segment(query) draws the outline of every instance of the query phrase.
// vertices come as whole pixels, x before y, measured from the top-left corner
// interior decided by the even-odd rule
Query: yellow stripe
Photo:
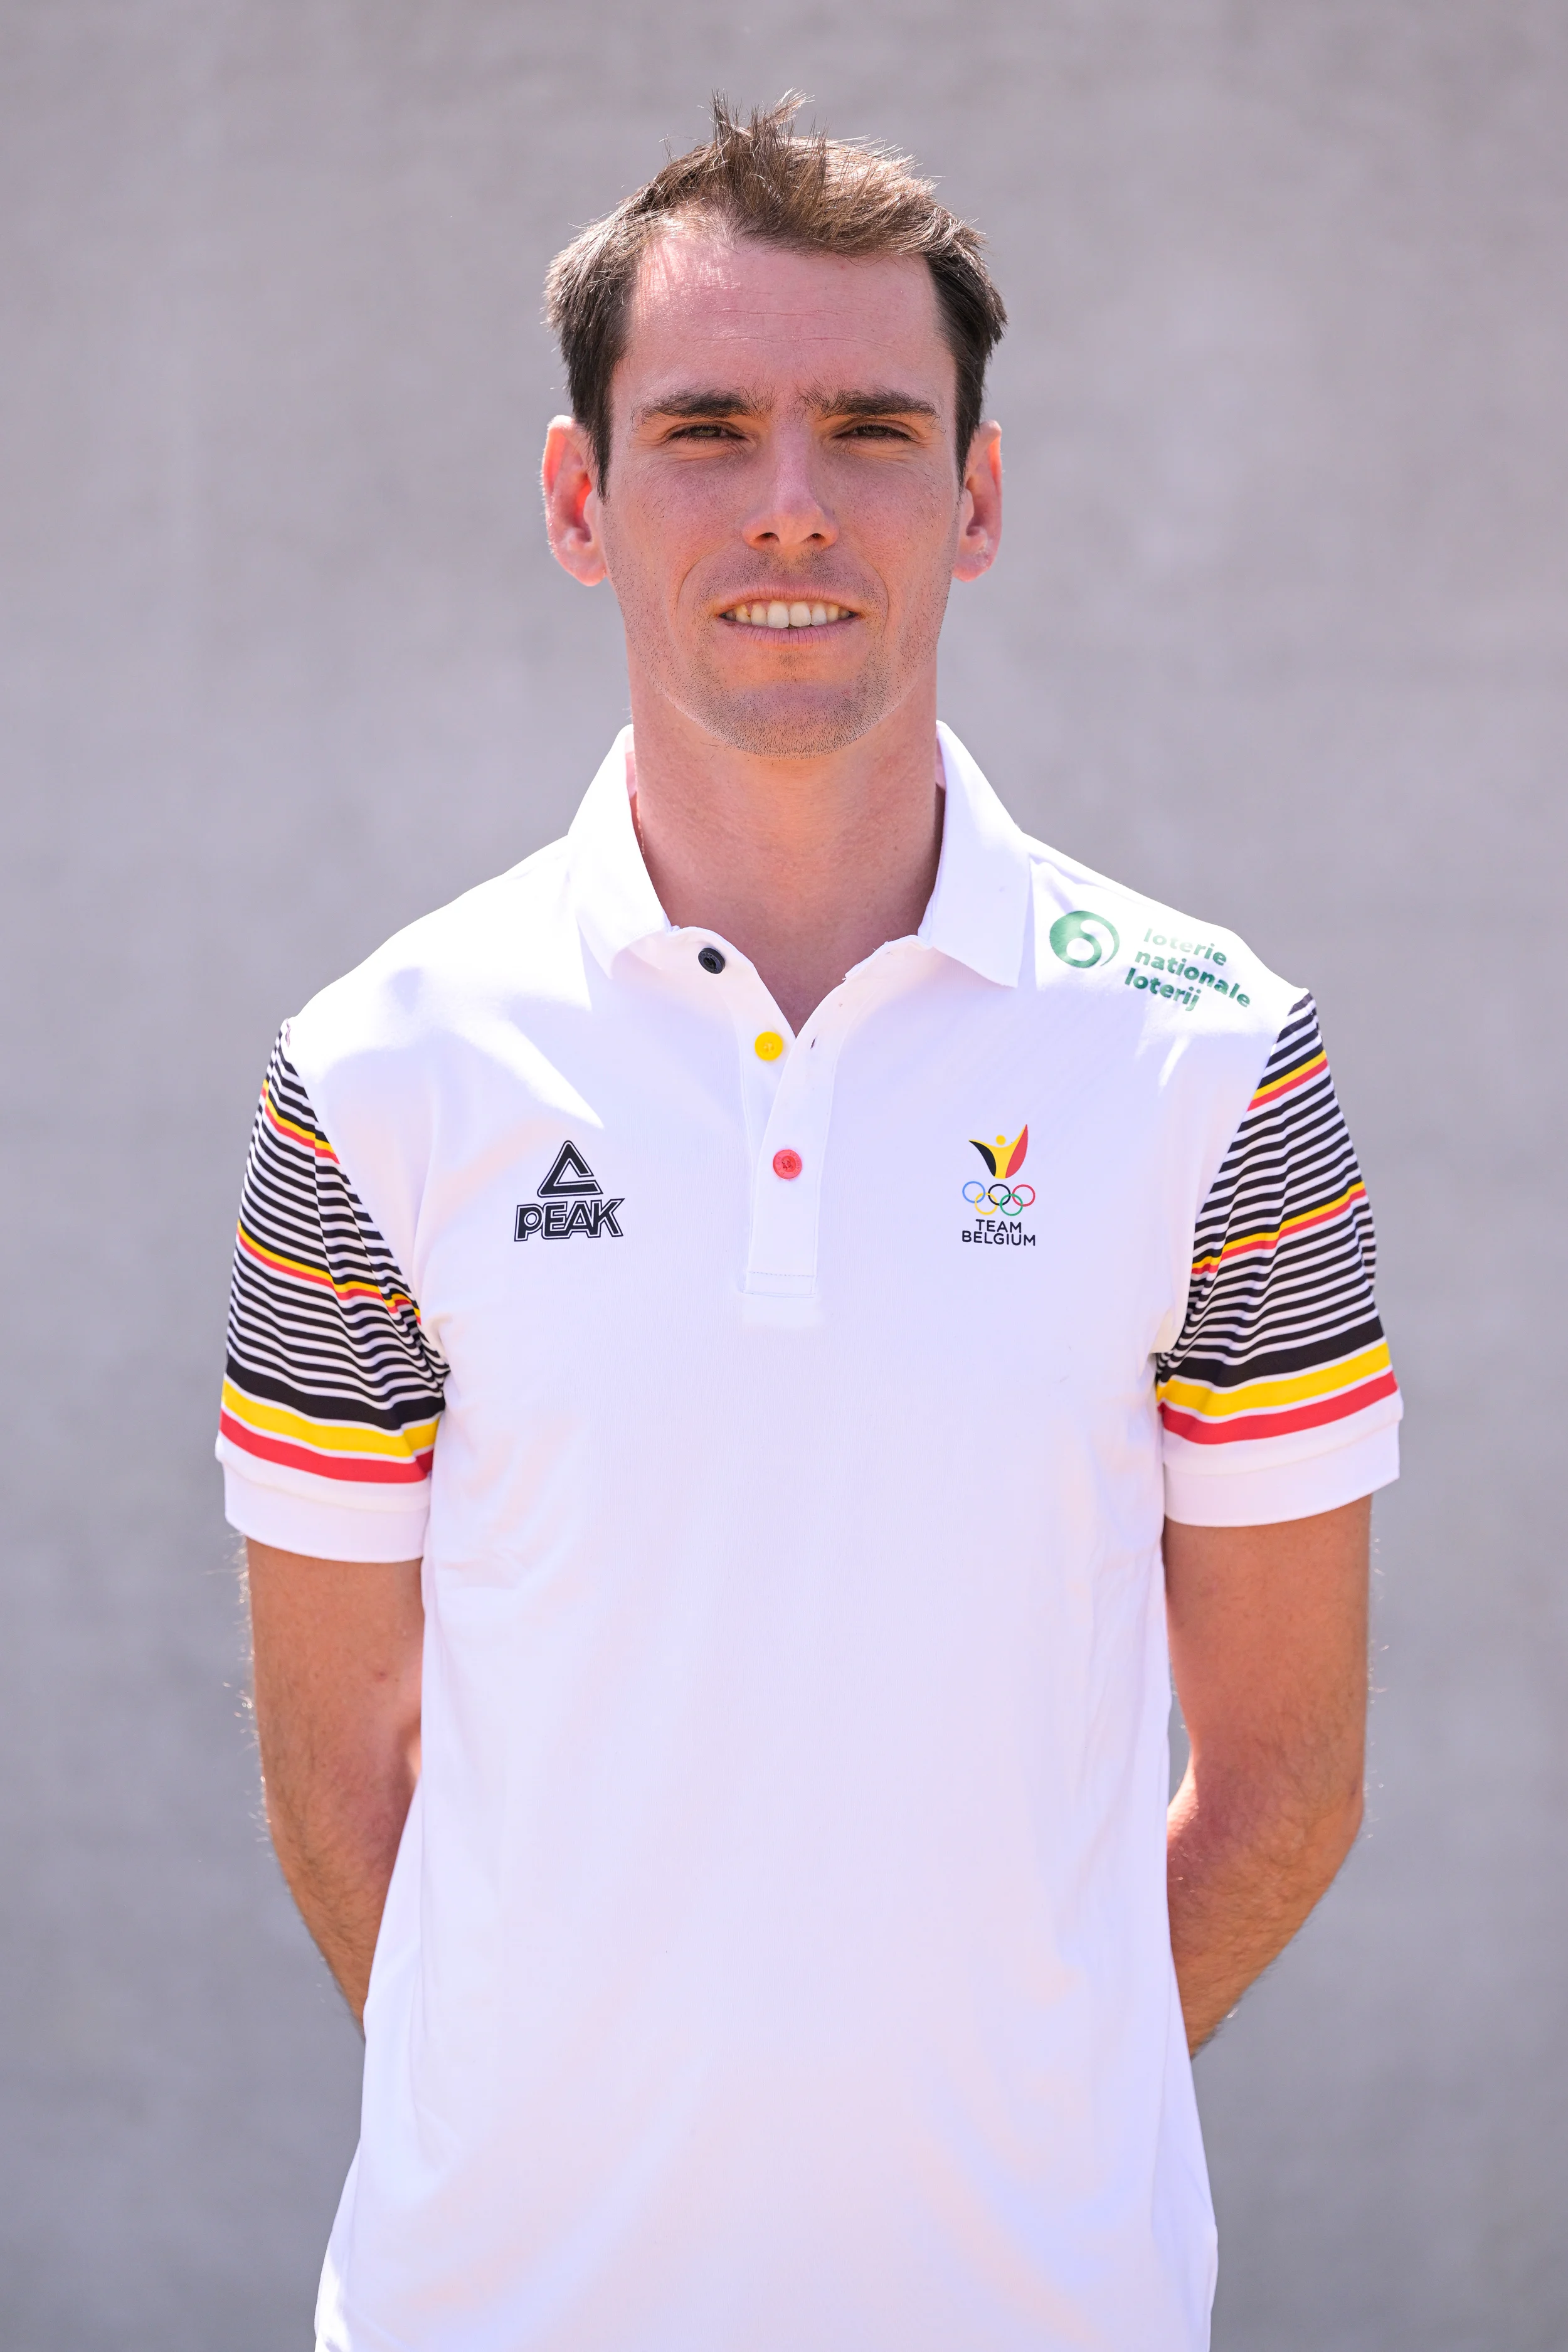
[[[1296,1375],[1258,1381],[1235,1389],[1219,1389],[1174,1378],[1159,1387],[1159,1398],[1205,1417],[1219,1418],[1315,1399],[1352,1386],[1391,1368],[1387,1342],[1380,1341],[1362,1353],[1340,1362]]]
[[[226,1380],[223,1385],[223,1406],[235,1419],[256,1430],[300,1443],[317,1450],[411,1459],[434,1444],[438,1425],[437,1419],[393,1433],[360,1424],[335,1423],[313,1420],[283,1407],[248,1397]]]
[[[238,1236],[247,1255],[265,1265],[307,1282],[313,1288],[331,1291],[339,1299],[360,1297],[380,1300],[393,1315],[402,1306],[416,1304],[407,1294],[394,1288],[384,1289],[374,1280],[339,1281],[329,1270],[289,1257],[258,1238],[241,1222],[237,1227]]]
[[[1308,1061],[1274,1080],[1259,1087],[1249,1105],[1249,1109],[1268,1101],[1283,1090],[1303,1082],[1310,1075],[1326,1066],[1326,1051],[1321,1047]]]
[[[1192,1271],[1196,1276],[1213,1269],[1232,1257],[1254,1250],[1258,1244],[1278,1244],[1299,1231],[1331,1222],[1354,1200],[1366,1198],[1364,1181],[1358,1177],[1339,1195],[1284,1221],[1277,1227],[1261,1229],[1227,1238],[1218,1252],[1194,1261]]]
[[[314,1157],[324,1155],[335,1160],[335,1156],[330,1145],[299,1122],[292,1119],[282,1110],[268,1084],[268,1100],[272,1120],[279,1127],[302,1143]]]

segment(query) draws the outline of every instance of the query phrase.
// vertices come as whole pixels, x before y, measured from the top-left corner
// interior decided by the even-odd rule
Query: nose
[[[792,425],[778,431],[770,440],[765,474],[743,528],[748,546],[781,553],[819,551],[832,545],[837,538],[837,523],[824,498],[818,478],[820,460],[814,436],[806,426]]]

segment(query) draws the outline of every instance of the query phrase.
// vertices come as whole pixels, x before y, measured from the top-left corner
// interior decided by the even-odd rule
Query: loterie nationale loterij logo
[[[1026,1212],[1033,1206],[1037,1196],[1033,1185],[1014,1181],[1024,1163],[1029,1144],[1026,1123],[1012,1139],[998,1134],[992,1142],[970,1139],[986,1171],[988,1181],[971,1178],[963,1185],[963,1197],[973,1221],[962,1229],[962,1241],[981,1245],[1034,1246],[1036,1236],[1022,1222]]]
[[[1115,958],[1121,944],[1116,928],[1103,916],[1084,910],[1076,910],[1062,915],[1051,927],[1047,936],[1050,947],[1058,960],[1075,969],[1087,970]]]
[[[616,1238],[625,1237],[616,1213],[624,1206],[624,1196],[606,1199],[591,1166],[571,1140],[564,1142],[538,1190],[538,1200],[517,1205],[513,1238],[521,1243],[537,1235],[546,1240],[565,1239],[578,1233],[595,1240],[605,1234]]]

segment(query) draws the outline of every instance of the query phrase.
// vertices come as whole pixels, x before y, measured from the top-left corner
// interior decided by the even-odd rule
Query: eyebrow
[[[819,414],[836,416],[916,415],[940,421],[940,412],[933,403],[894,387],[876,387],[862,391],[841,390],[815,395],[811,403]]]
[[[691,390],[675,392],[653,400],[634,413],[634,426],[661,417],[693,419],[719,419],[733,415],[760,416],[766,413],[765,404],[754,395],[739,390]]]
[[[649,402],[634,414],[634,427],[659,418],[713,421],[734,416],[759,418],[767,415],[770,404],[754,394],[739,389],[691,389],[673,392]],[[813,390],[806,394],[807,404],[820,416],[837,417],[918,416],[940,422],[940,412],[931,401],[895,387],[872,387],[865,389]]]

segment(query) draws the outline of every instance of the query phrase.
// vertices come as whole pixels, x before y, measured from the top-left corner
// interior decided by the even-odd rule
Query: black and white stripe
[[[1194,1233],[1194,1268],[1184,1323],[1173,1349],[1155,1360],[1161,1383],[1173,1376],[1219,1388],[1308,1370],[1371,1346],[1383,1336],[1374,1304],[1375,1238],[1361,1172],[1325,1059],[1301,1084],[1270,1099],[1258,1100],[1279,1082],[1319,1061],[1323,1051],[1315,1005],[1309,995],[1294,1005],[1205,1203]],[[1340,1202],[1343,1208],[1294,1231],[1285,1228]],[[1272,1246],[1237,1248],[1258,1236]]]
[[[397,1432],[438,1415],[448,1367],[424,1330],[407,1282],[333,1154],[280,1035],[272,1055],[250,1143],[235,1254],[228,1327],[228,1377],[247,1393],[312,1419]],[[268,1098],[281,1120],[304,1131],[301,1139],[281,1131],[268,1116]],[[247,1243],[291,1262],[289,1267],[267,1263],[245,1246]]]

